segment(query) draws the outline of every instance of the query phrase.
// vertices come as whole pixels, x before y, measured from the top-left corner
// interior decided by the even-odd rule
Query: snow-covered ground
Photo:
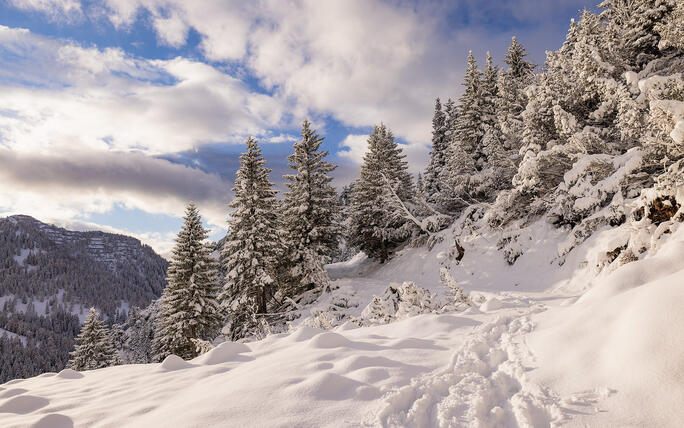
[[[557,254],[567,235],[541,223],[519,232],[523,253],[512,267],[504,262],[495,232],[460,242],[467,251],[459,265],[450,260],[451,231],[445,231],[445,240],[433,249],[407,248],[389,264],[380,267],[361,257],[328,267],[337,288],[303,312],[324,310],[341,297],[348,303],[342,323],[329,332],[309,327],[306,315],[290,331],[247,344],[225,343],[188,363],[172,356],[161,364],[120,366],[80,373],[67,370],[0,385],[0,426],[84,426],[312,426],[600,426],[680,426],[684,416],[684,341],[681,332],[684,327],[684,227],[662,238],[657,250],[650,251],[638,261],[599,274],[595,265],[615,244],[620,228],[601,231],[561,259]],[[423,314],[388,324],[358,328],[346,319],[359,316],[374,294],[379,296],[390,282],[413,281],[437,294],[444,294],[438,275],[441,266],[449,266],[452,274],[477,301],[477,308],[461,312]]]

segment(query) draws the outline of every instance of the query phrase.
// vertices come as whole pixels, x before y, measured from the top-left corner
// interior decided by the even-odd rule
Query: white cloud
[[[356,165],[361,165],[363,161],[363,158],[367,150],[367,145],[368,135],[349,134],[340,144],[341,147],[349,150],[342,150],[338,152],[338,156],[351,162]]]
[[[261,83],[292,103],[291,112],[298,121],[306,116],[331,114],[342,123],[353,126],[367,126],[384,121],[399,135],[411,142],[424,143],[429,137],[429,121],[434,98],[446,87],[457,88],[461,58],[454,58],[449,67],[431,69],[430,59],[444,55],[443,43],[435,44],[434,24],[429,17],[420,14],[410,5],[364,0],[283,2],[267,0],[250,2],[209,0],[201,2],[187,2],[176,0],[108,0],[112,23],[130,25],[137,17],[136,10],[145,9],[154,17],[165,16],[182,20],[202,36],[201,49],[208,60],[243,64],[260,79]],[[185,30],[173,31],[173,38],[167,35],[168,27],[158,29],[160,38],[176,44]]]
[[[264,141],[270,143],[283,143],[288,142],[292,143],[297,142],[299,138],[296,136],[282,133],[271,137],[265,137],[267,138],[260,141]]]
[[[4,94],[0,101],[0,144],[18,151],[55,151],[86,147],[93,149],[142,150],[152,153],[168,153],[189,150],[206,143],[227,142],[242,143],[247,135],[271,135],[266,129],[279,125],[285,110],[283,102],[277,98],[251,91],[243,82],[207,64],[182,58],[150,61],[132,58],[119,49],[102,50],[49,40],[26,31],[0,27],[0,45],[13,54],[4,56],[0,50],[0,90]]]
[[[80,0],[7,0],[11,5],[19,9],[36,11],[44,13],[53,20],[60,20],[73,21],[82,18],[82,12]]]

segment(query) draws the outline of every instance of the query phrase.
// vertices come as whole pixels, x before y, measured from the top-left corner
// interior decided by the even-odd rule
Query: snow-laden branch
[[[388,178],[383,173],[379,173],[384,179],[388,189],[399,208],[403,211],[404,217],[412,222],[417,226],[424,232],[428,234],[428,236],[432,236],[431,232],[425,228],[421,221],[418,220],[408,209],[401,199],[396,193],[393,188]]]

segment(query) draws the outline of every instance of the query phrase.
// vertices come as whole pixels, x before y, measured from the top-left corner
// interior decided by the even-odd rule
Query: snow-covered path
[[[384,426],[432,426],[437,427],[470,426],[518,426],[540,427],[556,425],[565,418],[559,406],[559,399],[553,393],[529,380],[525,373],[527,369],[522,361],[530,356],[522,336],[534,328],[529,316],[529,310],[520,315],[503,315],[479,327],[473,334],[469,335],[464,345],[453,357],[449,366],[441,373],[415,379],[389,398],[387,406],[378,416]]]
[[[190,362],[171,357],[161,364],[123,366],[78,373],[68,370],[0,385],[0,425],[9,427],[43,426],[247,426],[544,426],[563,420],[556,396],[526,379],[524,361],[529,355],[522,338],[533,328],[529,314],[543,310],[533,297],[501,292],[490,312],[471,311],[467,313],[427,314],[381,326],[354,328],[348,324],[329,332],[303,326],[288,334],[272,335],[262,341],[245,344],[226,343]],[[339,280],[342,290],[347,279]],[[380,285],[370,281],[368,287]]]

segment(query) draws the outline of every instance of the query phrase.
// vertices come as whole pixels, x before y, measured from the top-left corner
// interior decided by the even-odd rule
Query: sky
[[[595,10],[596,0],[432,0],[428,1],[334,0],[201,0],[0,0],[0,215],[25,214],[74,230],[102,230],[135,236],[165,256],[170,253],[188,201],[195,201],[214,241],[225,235],[232,185],[246,136],[255,136],[261,144],[276,187],[284,191],[282,175],[288,171],[287,156],[298,137],[302,121],[308,118],[323,138],[329,160],[337,165],[334,184],[339,187],[355,179],[372,125],[383,122],[393,131],[408,158],[413,174],[423,169],[427,161],[435,97],[456,99],[460,94],[466,56],[471,49],[481,65],[488,50],[500,65],[513,35],[527,48],[531,62],[543,64],[545,51],[560,48],[571,19],[584,9]]]

